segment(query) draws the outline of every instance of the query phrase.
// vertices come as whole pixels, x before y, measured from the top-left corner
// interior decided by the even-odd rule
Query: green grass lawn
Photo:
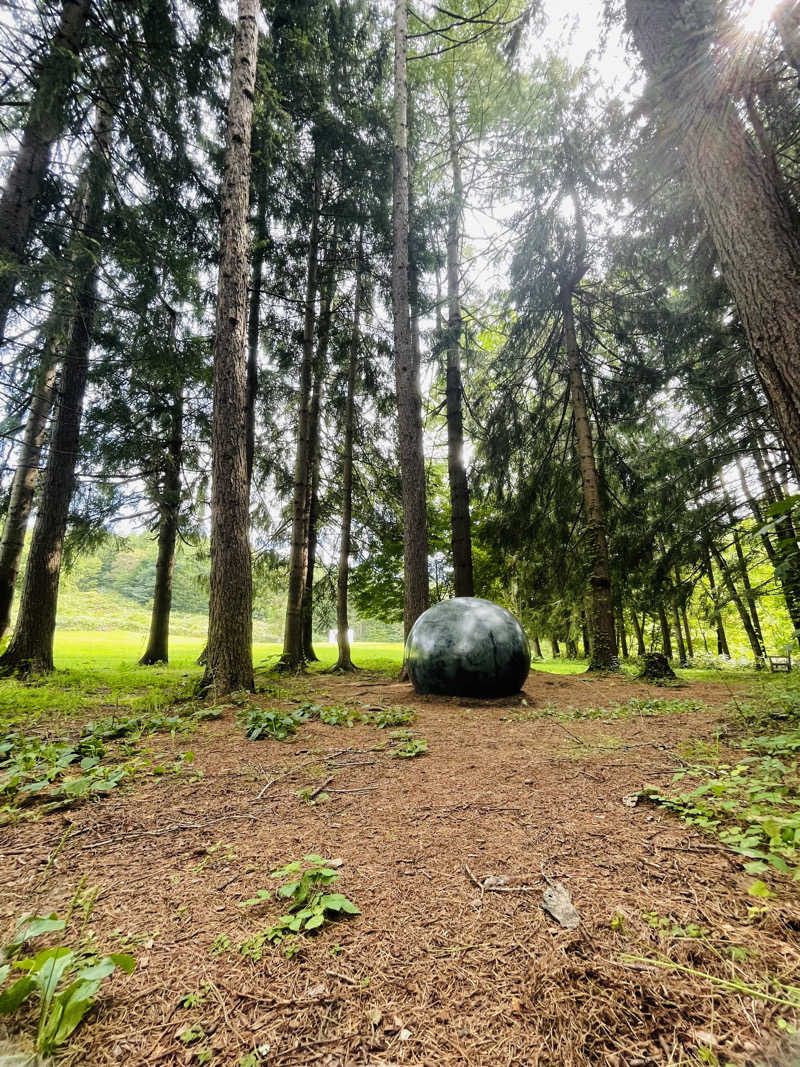
[[[204,636],[173,635],[170,642],[171,661],[167,666],[139,667],[138,661],[146,642],[145,634],[125,630],[84,630],[61,629],[57,632],[55,642],[56,672],[51,676],[30,681],[0,680],[0,727],[12,727],[30,723],[40,718],[66,717],[98,708],[117,708],[124,714],[155,710],[191,694],[203,671],[196,661],[204,645]],[[359,667],[392,675],[399,672],[402,661],[402,643],[358,643],[353,646],[353,660]],[[758,680],[771,684],[781,684],[785,677],[761,672],[737,670],[686,670],[678,673],[687,681],[711,681],[741,684]],[[532,669],[565,675],[583,673],[586,669],[586,661],[546,660],[534,662]],[[267,671],[277,663],[282,648],[279,644],[255,643],[254,662],[259,673]],[[323,642],[315,647],[321,661],[312,667],[312,671],[324,670],[336,661],[337,647]],[[626,674],[634,675],[636,667],[625,665]]]
[[[125,630],[101,631],[60,630],[56,633],[54,655],[57,670],[53,675],[28,681],[0,679],[0,728],[28,724],[40,718],[66,717],[97,708],[119,708],[121,714],[154,711],[192,693],[204,670],[196,662],[205,644],[204,637],[175,635],[170,638],[170,663],[165,666],[139,667],[138,660],[145,648],[146,635]],[[395,673],[399,671],[402,660],[402,644],[354,644],[353,657],[357,665],[365,669]],[[279,644],[255,643],[253,650],[257,672],[268,670],[276,664],[281,652]],[[332,665],[338,656],[336,646],[321,643],[316,649],[321,661],[312,668],[321,670]]]

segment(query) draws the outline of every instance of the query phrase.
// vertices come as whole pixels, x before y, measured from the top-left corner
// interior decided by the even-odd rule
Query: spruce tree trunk
[[[320,455],[319,441],[315,439],[312,454],[312,462],[309,483],[308,531],[307,540],[307,559],[302,602],[302,639],[303,659],[307,662],[317,662],[318,658],[313,647],[313,592],[316,562],[317,540],[317,530],[319,515]],[[314,403],[312,400],[312,421],[319,421],[319,399],[316,403],[316,420],[314,416]],[[319,392],[315,383],[314,395]]]
[[[581,630],[583,649],[583,658],[588,660],[591,656],[591,638],[587,622],[587,616],[586,605],[589,599],[585,594],[584,599],[584,605],[581,609]]]
[[[692,660],[694,656],[693,642],[689,622],[687,608],[687,600],[690,595],[684,588],[682,576],[679,566],[676,563],[675,568],[676,588],[678,599],[678,607],[685,637],[685,642],[686,654],[689,660]]]
[[[98,257],[110,169],[110,154],[113,118],[111,111],[113,94],[110,75],[107,97],[97,108],[91,154],[87,167],[85,213],[72,249],[68,287],[74,302],[72,322],[68,328],[69,342],[64,355],[61,385],[56,401],[56,409],[43,487],[25,572],[18,616],[12,638],[0,661],[0,673],[46,673],[53,670],[53,643],[56,620],[61,563],[79,451],[80,426],[87,379],[99,268]]]
[[[312,208],[308,254],[302,356],[299,379],[298,410],[298,425],[292,510],[292,535],[290,552],[288,589],[283,651],[279,665],[284,670],[298,670],[304,665],[303,642],[302,609],[308,558],[308,522],[310,505],[309,476],[312,456],[311,425],[311,410],[314,355],[315,305],[316,300],[319,246],[319,224],[321,185],[321,155],[315,146],[312,174]]]
[[[534,633],[532,636],[532,641],[534,653],[534,658],[541,660],[543,657],[540,640],[538,633]]]
[[[170,435],[165,448],[163,479],[159,503],[159,524],[156,572],[150,630],[147,647],[139,662],[143,666],[168,662],[169,626],[171,609],[175,550],[179,525],[181,490],[181,474],[183,439],[183,392],[180,386],[175,395],[170,417]]]
[[[59,25],[38,71],[21,143],[7,178],[0,203],[0,345],[5,337],[5,327],[32,226],[33,214],[50,162],[53,145],[64,130],[70,93],[78,68],[78,56],[82,46],[86,21],[92,0],[63,0]]]
[[[562,294],[562,309],[564,328],[564,339],[575,428],[576,442],[582,485],[584,508],[587,520],[589,551],[592,565],[591,584],[592,598],[590,624],[592,639],[592,655],[588,670],[619,670],[614,622],[612,590],[605,521],[590,427],[572,306],[572,292],[568,290]]]
[[[678,661],[680,666],[684,667],[687,665],[686,652],[680,618],[679,611],[676,602],[673,601],[672,605],[673,623],[677,640],[678,652]]]
[[[84,238],[89,202],[89,189],[93,165],[91,159],[83,169],[70,210],[72,233],[64,258],[66,264],[64,280],[56,295],[43,332],[43,346],[12,486],[0,550],[0,637],[4,634],[9,624],[16,582],[28,523],[39,475],[39,465],[53,401],[57,373],[70,340],[76,305],[75,286],[80,284],[82,273],[80,262],[85,253]]]
[[[744,590],[744,599],[749,611],[752,623],[752,628],[761,651],[760,659],[763,663],[765,655],[765,645],[757,607],[757,599],[750,580],[746,561],[738,533],[734,527],[733,531],[733,540],[739,569],[742,579],[742,583]]]
[[[719,257],[722,275],[736,302],[755,367],[790,455],[796,476],[800,476],[800,291],[800,234],[794,224],[793,211],[782,184],[776,184],[768,162],[751,139],[728,89],[729,72],[717,69],[707,24],[712,6],[698,0],[627,0],[627,21],[652,81],[659,89],[663,124],[676,138],[691,186],[703,211]]]
[[[705,561],[705,569],[709,582],[709,586],[712,600],[714,604],[714,617],[717,641],[717,655],[730,657],[730,653],[724,628],[722,618],[720,607],[718,602],[716,582],[713,570],[713,565],[709,554],[706,552]]]
[[[355,391],[358,371],[360,339],[360,312],[362,296],[362,238],[360,232],[358,260],[356,271],[352,333],[350,344],[347,391],[344,415],[344,437],[342,455],[342,517],[337,579],[337,630],[338,658],[333,670],[350,671],[356,669],[352,661],[349,634],[348,606],[349,560],[351,548],[353,451],[355,403]]]
[[[646,652],[643,627],[640,623],[635,608],[632,608],[631,613],[632,620],[637,643],[637,656],[644,656]]]
[[[737,589],[729,568],[724,558],[717,548],[712,543],[711,551],[718,565],[721,577],[730,597],[738,612],[752,651],[756,666],[763,665],[763,650],[753,625],[751,617]]]
[[[263,268],[265,256],[265,244],[267,236],[266,217],[267,200],[263,187],[259,193],[251,265],[251,282],[247,334],[247,388],[246,399],[247,451],[246,456],[248,489],[251,487],[255,448],[256,408],[258,385],[258,350],[261,300],[263,281]]]
[[[327,371],[327,356],[331,331],[332,305],[336,287],[335,264],[337,253],[337,243],[334,238],[329,256],[331,265],[322,289],[317,346],[314,364],[314,382],[310,410],[309,438],[310,468],[307,481],[308,507],[307,561],[302,604],[302,639],[304,660],[311,662],[318,661],[313,645],[313,593],[318,535],[320,470],[321,466],[320,423],[322,393]]]
[[[15,628],[7,650],[0,659],[0,673],[46,673],[53,670],[53,644],[63,548],[78,456],[80,424],[87,377],[91,331],[96,299],[97,267],[93,266],[85,279],[79,294],[70,346],[65,356],[62,381],[40,503],[32,537]]]
[[[560,657],[560,648],[558,638],[554,632],[551,637],[552,655],[553,658],[556,659]]]
[[[19,569],[27,527],[39,474],[39,464],[53,399],[57,370],[56,361],[48,358],[49,337],[34,385],[30,409],[24,431],[11,489],[7,514],[0,546],[0,638],[4,635],[9,626],[16,581]]]
[[[405,0],[395,0],[393,207],[392,303],[393,311],[399,461],[402,485],[404,562],[404,631],[407,636],[416,619],[427,609],[429,600],[427,514],[419,367],[412,341],[409,302],[409,187],[407,109],[407,56],[408,14]]]
[[[624,609],[620,605],[618,612],[618,621],[617,630],[619,637],[622,656],[627,661],[629,657],[629,652],[624,617]]]
[[[449,206],[447,249],[448,344],[447,351],[446,404],[448,435],[448,466],[451,509],[451,537],[454,578],[455,597],[474,596],[468,480],[464,462],[461,365],[460,354],[462,327],[460,299],[460,228],[463,205],[463,187],[459,146],[456,125],[452,85],[448,83],[448,119],[449,151],[453,186]]]
[[[224,171],[221,191],[220,250],[214,364],[212,438],[211,561],[207,658],[204,684],[218,698],[236,690],[253,690],[252,639],[252,578],[249,533],[249,492],[247,462],[247,371],[245,349],[248,304],[247,293],[249,254],[248,222],[250,190],[252,124],[258,44],[259,0],[239,0],[228,107]]]
[[[665,610],[663,605],[659,605],[658,610],[659,621],[662,637],[663,652],[667,659],[672,659],[673,655],[672,643],[669,625]]]
[[[687,656],[691,661],[694,657],[693,641],[689,624],[686,601],[682,600],[680,607],[681,618],[685,634]]]

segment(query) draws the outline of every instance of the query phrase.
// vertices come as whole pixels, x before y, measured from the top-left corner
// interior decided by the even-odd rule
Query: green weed
[[[800,808],[797,803],[800,786],[797,755],[800,750],[800,729],[782,735],[747,739],[740,744],[743,751],[752,753],[731,764],[714,759],[685,768],[675,775],[673,781],[699,780],[699,784],[690,790],[676,795],[666,795],[653,791],[648,792],[650,798],[677,814],[683,821],[714,835],[731,848],[749,860],[744,869],[752,875],[763,874],[772,868],[800,879]]]
[[[280,943],[286,956],[296,955],[299,950],[297,935],[311,933],[332,921],[360,914],[360,910],[344,894],[327,891],[340,876],[332,862],[314,853],[305,855],[302,861],[294,861],[270,873],[273,879],[290,879],[277,889],[278,898],[289,902],[287,913],[279,918],[274,925],[242,943],[239,950],[254,959],[259,959],[265,943]],[[272,900],[273,892],[262,889],[240,906],[247,908],[262,905]]]
[[[281,711],[277,709],[250,708],[242,709],[237,715],[237,721],[243,726],[246,737],[251,741],[270,739],[284,741],[296,733],[298,725],[306,719],[294,712],[290,713]]]
[[[105,980],[118,968],[130,975],[135,967],[135,960],[127,954],[111,954],[100,959],[64,945],[46,948],[29,957],[22,957],[22,951],[27,944],[47,934],[63,931],[68,922],[53,913],[46,916],[26,916],[19,920],[11,941],[4,949],[5,962],[0,968],[0,987],[6,986],[0,994],[0,1014],[14,1014],[27,1000],[38,1000],[37,1050],[47,1057],[65,1043],[94,1004],[94,997]],[[15,973],[20,971],[25,973],[6,985]]]
[[[404,741],[390,753],[392,758],[401,759],[410,759],[428,754],[428,742],[424,739],[410,737]]]
[[[417,714],[413,709],[398,707],[389,708],[377,710],[372,717],[372,721],[376,728],[381,729],[409,725],[415,722],[417,718]]]
[[[20,818],[27,813],[49,813],[109,793],[141,771],[157,774],[179,774],[195,760],[192,752],[180,753],[171,765],[154,764],[149,758],[132,759],[139,751],[135,743],[143,736],[160,731],[173,733],[191,731],[202,721],[222,714],[218,709],[192,709],[168,717],[160,713],[144,716],[107,717],[87,723],[76,740],[57,740],[15,733],[6,735],[0,742],[0,824]],[[121,752],[106,760],[108,743],[121,747]]]
[[[364,716],[360,710],[352,706],[344,705],[331,706],[319,708],[317,715],[319,721],[326,725],[352,727],[362,722],[369,721],[369,716]]]

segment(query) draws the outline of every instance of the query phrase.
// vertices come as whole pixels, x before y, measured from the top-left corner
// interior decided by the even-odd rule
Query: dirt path
[[[526,685],[525,699],[475,704],[418,697],[406,686],[361,673],[355,680],[320,676],[307,683],[317,701],[416,708],[415,735],[428,740],[429,755],[407,761],[389,758],[385,731],[306,724],[290,743],[246,742],[230,711],[189,738],[149,739],[158,751],[192,750],[204,778],[144,778],[129,792],[61,815],[0,830],[0,920],[4,929],[24,911],[65,911],[81,880],[100,889],[87,928],[103,950],[132,950],[140,961],[132,978],[112,980],[91,1020],[76,1032],[66,1064],[213,1064],[229,1067],[261,1045],[250,1065],[462,1065],[472,1067],[547,1065],[789,1064],[777,1020],[788,1012],[777,1004],[723,988],[702,975],[731,979],[731,946],[745,974],[800,984],[797,893],[787,886],[758,914],[740,860],[651,805],[624,806],[621,799],[646,784],[667,785],[676,767],[675,750],[685,739],[711,737],[730,691],[710,683],[669,692],[627,682],[535,673]],[[257,962],[236,951],[242,941],[278,918],[279,904],[248,910],[238,905],[260,888],[272,888],[269,871],[310,851],[343,859],[339,887],[361,908],[361,916],[305,939],[302,955],[288,960],[268,945]],[[708,710],[659,717],[573,721],[531,716],[544,707],[607,706],[639,696],[704,700]],[[541,910],[542,872],[567,886],[583,921],[576,931],[563,930]],[[295,794],[330,779],[328,801],[311,807]],[[480,889],[487,875],[508,878],[501,892]],[[194,1025],[204,1033],[186,1048],[178,1036]],[[646,957],[697,971],[701,976],[636,960]],[[182,1008],[182,997],[200,991],[200,1003]],[[687,923],[707,932],[684,937]]]

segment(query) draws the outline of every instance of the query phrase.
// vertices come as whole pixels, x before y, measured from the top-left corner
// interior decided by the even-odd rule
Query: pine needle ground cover
[[[490,702],[420,697],[393,675],[370,669],[353,676],[258,674],[259,693],[234,698],[211,717],[171,729],[184,704],[138,713],[154,731],[102,739],[108,761],[119,747],[155,748],[168,774],[138,773],[105,794],[47,814],[29,815],[0,828],[0,942],[8,941],[22,915],[67,915],[77,893],[92,900],[80,950],[132,955],[137,968],[110,976],[58,1057],[68,1067],[126,1064],[347,1067],[352,1064],[467,1065],[765,1065],[790,1063],[800,1014],[798,882],[774,867],[762,868],[668,807],[629,798],[649,786],[671,796],[689,788],[674,775],[706,764],[714,773],[739,750],[744,691],[778,694],[783,682],[737,674],[738,684],[691,680],[675,693],[622,678],[591,678],[536,666],[521,698]],[[139,700],[148,692],[135,652],[109,644],[105,661],[90,677],[77,641],[73,653],[62,645],[62,663],[85,681],[68,716],[40,712],[22,731],[49,738],[80,737],[86,722],[102,719],[89,687],[110,678]],[[544,874],[566,886],[582,920],[576,930],[561,929],[541,908]],[[284,737],[249,740],[242,724],[259,711],[294,717],[295,730]],[[198,675],[196,642],[164,670],[162,700]],[[361,647],[353,655],[361,663],[397,667],[398,648]],[[5,1022],[21,1041],[36,1031],[35,1006],[23,1006]],[[118,718],[135,711],[120,695]],[[413,745],[416,758],[393,758]],[[188,746],[192,765],[179,765]]]

